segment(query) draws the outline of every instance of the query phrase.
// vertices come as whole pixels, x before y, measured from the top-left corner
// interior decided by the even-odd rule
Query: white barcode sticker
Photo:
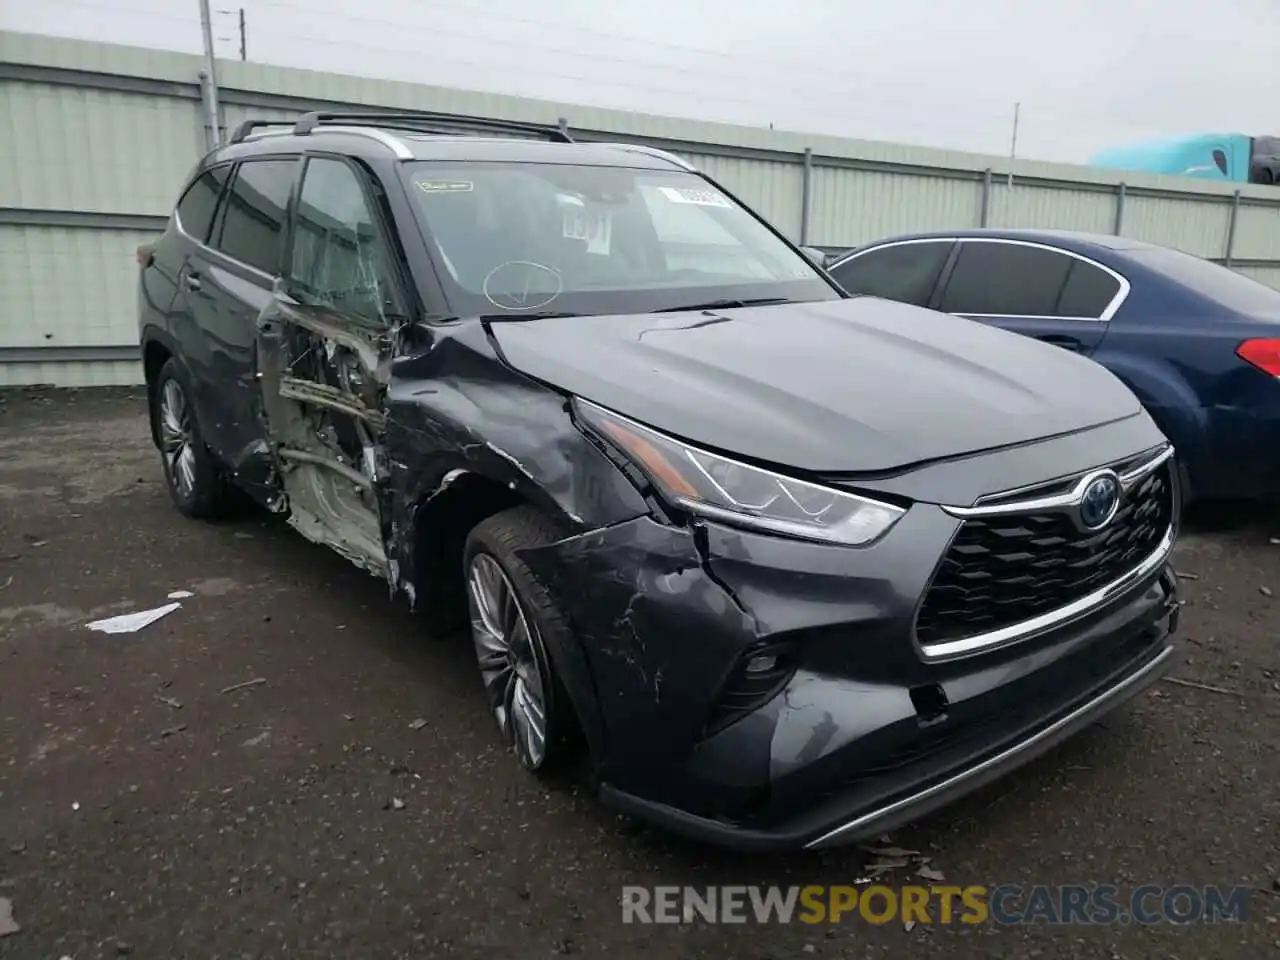
[[[663,186],[657,189],[672,202],[677,203],[726,208],[732,207],[730,203],[724,196],[713,190],[704,188],[679,188]]]

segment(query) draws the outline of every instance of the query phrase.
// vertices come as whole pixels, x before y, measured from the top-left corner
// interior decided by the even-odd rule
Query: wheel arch
[[[484,467],[456,467],[445,472],[436,488],[421,495],[410,514],[411,529],[397,552],[402,559],[401,588],[408,592],[415,607],[425,613],[430,625],[438,630],[465,624],[466,602],[463,558],[468,536],[477,525],[495,515],[523,506],[538,510],[565,538],[575,535],[576,520],[560,507],[555,499],[527,479],[520,484],[493,462]],[[561,607],[560,613],[569,629],[567,637],[543,637],[554,668],[567,693],[571,709],[593,759],[603,755],[603,730],[594,683],[585,652],[574,627],[571,613]]]
[[[155,418],[156,400],[155,393],[160,373],[167,361],[173,359],[189,377],[190,373],[175,342],[164,330],[149,324],[144,330],[141,340],[144,381],[147,393],[149,426],[153,443],[159,448],[159,438],[158,425]],[[191,397],[190,402],[195,403],[197,398]]]

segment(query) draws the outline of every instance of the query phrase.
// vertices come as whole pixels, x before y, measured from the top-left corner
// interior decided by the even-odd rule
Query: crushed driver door
[[[307,538],[327,545],[357,565],[383,577],[390,576],[379,494],[386,476],[384,397],[400,300],[389,264],[385,227],[365,172],[342,158],[309,157],[293,220],[289,268],[272,302],[259,317],[256,350],[264,427],[289,510],[289,522]]]

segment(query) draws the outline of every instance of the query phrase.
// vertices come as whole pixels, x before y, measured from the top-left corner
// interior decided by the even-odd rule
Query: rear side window
[[[228,256],[273,276],[278,272],[280,244],[285,223],[287,203],[297,164],[292,160],[254,160],[241,163],[227,194],[219,239],[215,246]]]
[[[1064,287],[1074,259],[1056,251],[1014,243],[962,242],[960,252],[940,304],[941,311],[958,314],[1055,317],[1060,292]]]
[[[176,209],[181,228],[189,236],[201,242],[207,241],[217,207],[217,203],[230,169],[227,164],[206,170],[191,185],[179,201]]]
[[[830,273],[848,293],[874,296],[922,306],[927,305],[952,246],[951,240],[893,245],[870,251],[833,268]]]
[[[1224,176],[1228,174],[1228,165],[1226,153],[1221,149],[1216,149],[1212,151],[1213,159],[1217,167]]]
[[[1072,258],[1070,270],[1058,304],[1057,315],[1063,317],[1097,319],[1104,313],[1120,289],[1120,283],[1114,276],[1099,268],[1083,261]]]

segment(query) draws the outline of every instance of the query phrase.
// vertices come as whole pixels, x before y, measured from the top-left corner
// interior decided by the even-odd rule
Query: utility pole
[[[1016,102],[1014,108],[1010,156],[1010,169],[1008,175],[1007,185],[1011,189],[1013,185],[1013,164],[1016,157],[1016,149],[1020,112],[1020,102]]]
[[[218,10],[217,13],[225,15],[238,15],[239,45],[239,53],[241,62],[246,60],[246,19],[245,8],[242,7],[237,10]]]
[[[206,143],[211,150],[220,145],[223,139],[223,130],[220,118],[216,64],[209,0],[199,0],[205,60],[205,66],[201,73],[202,88],[205,117]]]

